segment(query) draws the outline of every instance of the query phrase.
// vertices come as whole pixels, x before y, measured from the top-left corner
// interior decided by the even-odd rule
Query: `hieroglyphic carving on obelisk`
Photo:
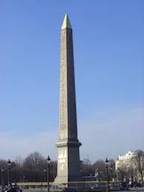
[[[76,181],[81,179],[80,165],[80,161],[79,148],[82,144],[78,141],[77,126],[76,101],[75,88],[75,80],[74,67],[73,44],[73,37],[71,25],[67,13],[64,18],[61,30],[61,42],[60,65],[60,117],[59,122],[60,120],[59,127],[59,139],[57,144],[58,152],[57,175],[56,179],[55,180],[56,183],[67,183],[70,181]]]

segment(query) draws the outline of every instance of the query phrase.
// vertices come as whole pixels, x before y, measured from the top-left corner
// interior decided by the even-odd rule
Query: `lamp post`
[[[3,189],[3,175],[4,169],[5,168],[1,167],[1,192]]]
[[[106,185],[106,192],[109,192],[109,182],[108,169],[108,164],[109,162],[107,158],[106,159],[105,161],[106,165],[106,182],[107,180]]]
[[[8,167],[8,186],[10,183],[10,169],[11,163],[10,158],[7,163]]]
[[[47,169],[45,167],[43,171],[44,171],[44,182],[46,182],[46,175]]]
[[[111,181],[113,181],[113,169],[111,164],[110,171],[111,177]]]
[[[117,168],[117,181],[120,181],[120,170],[121,169]]]
[[[47,162],[47,192],[49,192],[49,180],[50,178],[49,179],[50,173],[49,175],[50,168],[50,164],[51,160],[49,156],[48,155]]]
[[[135,161],[135,178],[134,185],[136,192],[137,190],[137,181],[138,183],[137,178],[138,180],[137,175],[137,163]]]

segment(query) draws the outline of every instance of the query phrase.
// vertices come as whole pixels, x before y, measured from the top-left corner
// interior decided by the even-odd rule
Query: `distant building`
[[[135,150],[137,151],[129,151],[124,155],[119,155],[115,162],[115,169],[117,173],[117,176],[118,180],[122,180],[123,181],[127,180],[134,181],[143,181],[144,171],[144,152],[140,150]]]
[[[125,155],[119,155],[115,162],[115,169],[117,170],[121,168],[124,169],[127,165],[127,167],[131,165],[133,160],[136,155],[136,153],[132,151],[128,151]]]

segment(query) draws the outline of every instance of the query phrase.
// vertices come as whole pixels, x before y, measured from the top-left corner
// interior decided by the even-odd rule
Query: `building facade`
[[[144,172],[144,152],[140,150],[135,150],[137,151],[130,151],[123,155],[118,156],[118,157],[115,162],[115,169],[117,173],[118,180],[122,180],[124,181],[128,180],[132,182],[142,182],[143,184]]]

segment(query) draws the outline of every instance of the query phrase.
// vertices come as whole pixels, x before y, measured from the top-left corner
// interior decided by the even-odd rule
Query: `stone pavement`
[[[130,191],[134,191],[135,192],[139,191],[144,192],[144,187],[139,187],[135,188],[130,188]],[[123,190],[123,192],[124,192],[124,191]]]
[[[142,188],[131,188],[128,190],[114,191],[108,191],[111,192],[144,192],[144,187]],[[26,192],[47,192],[39,189],[38,189],[24,189],[21,191]]]

